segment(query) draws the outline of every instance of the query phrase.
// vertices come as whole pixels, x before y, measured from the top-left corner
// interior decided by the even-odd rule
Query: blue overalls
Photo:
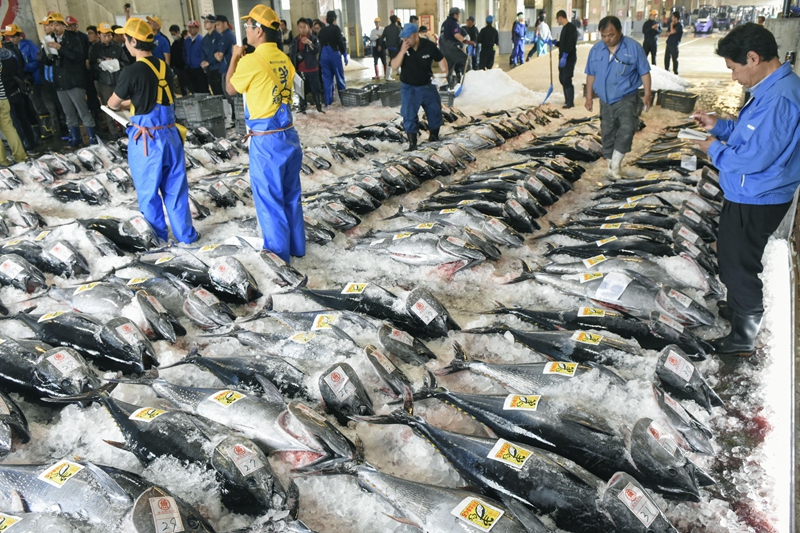
[[[435,86],[431,83],[420,86],[416,86],[405,83],[401,83],[401,108],[400,113],[403,118],[404,130],[407,133],[419,133],[419,123],[418,114],[421,106],[426,113],[429,129],[433,130],[441,127],[443,122],[441,102],[441,98],[439,92]]]
[[[322,47],[320,60],[320,64],[322,69],[322,75],[325,105],[330,106],[334,99],[334,80],[339,91],[346,89],[341,53],[330,46],[327,45]]]
[[[514,23],[512,36],[513,48],[511,56],[511,62],[515,65],[521,65],[524,61],[524,50],[526,30],[526,25],[518,21]]]
[[[294,128],[290,104],[282,103],[274,115],[268,118],[251,119],[249,109],[245,104],[245,117],[250,139],[249,153],[250,157],[250,183],[259,222],[263,234],[264,248],[276,254],[288,263],[291,256],[305,256],[306,239],[302,208],[300,173],[302,154],[298,133]]]
[[[161,102],[165,93],[170,105],[166,106],[157,103],[149,113],[137,115],[132,107],[131,125],[127,129],[129,139],[128,162],[135,187],[140,211],[153,227],[157,235],[165,241],[169,238],[164,214],[165,206],[172,228],[173,234],[179,242],[190,243],[198,240],[198,235],[193,227],[188,198],[188,184],[185,167],[185,159],[183,143],[175,123],[172,93],[165,79],[166,63],[160,60],[160,71],[145,59],[138,59],[151,67],[159,80],[159,89],[156,102]]]

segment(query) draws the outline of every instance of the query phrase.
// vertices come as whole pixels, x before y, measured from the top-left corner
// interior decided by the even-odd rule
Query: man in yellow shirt
[[[250,139],[250,182],[258,218],[264,241],[264,248],[278,255],[288,263],[291,256],[305,256],[305,232],[302,209],[300,175],[302,152],[291,112],[293,83],[295,71],[290,59],[276,47],[280,36],[280,19],[271,8],[258,4],[243,19],[248,43],[255,47],[255,52],[246,55],[243,47],[235,45],[226,77],[226,90],[230,95],[245,94],[245,117]]]

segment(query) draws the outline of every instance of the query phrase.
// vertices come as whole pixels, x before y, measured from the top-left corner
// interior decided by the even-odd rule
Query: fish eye
[[[683,388],[688,392],[694,392],[694,388],[692,385],[688,384]]]
[[[66,388],[70,387],[72,383],[71,382],[69,379],[63,379],[60,384],[61,384],[62,387]]]
[[[672,477],[676,477],[677,475],[678,474],[676,469],[672,467],[671,467],[667,469],[668,474]]]
[[[199,521],[194,517],[190,515],[187,519],[187,523],[190,528],[193,529],[198,529],[200,525]]]
[[[246,479],[246,482],[249,487],[254,488],[257,486],[257,482],[255,478],[253,477],[251,477]]]

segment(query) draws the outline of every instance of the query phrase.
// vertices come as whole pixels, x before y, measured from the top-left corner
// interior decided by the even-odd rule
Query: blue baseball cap
[[[486,17],[486,23],[493,23],[494,19],[495,18],[491,15],[490,15]]]
[[[413,34],[418,32],[419,28],[417,24],[411,23],[406,23],[403,27],[399,36],[402,40],[408,38]]]

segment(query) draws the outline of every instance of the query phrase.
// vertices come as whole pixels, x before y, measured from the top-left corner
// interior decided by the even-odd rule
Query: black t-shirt
[[[427,39],[420,38],[418,49],[409,48],[406,52],[401,69],[400,81],[409,85],[418,86],[422,86],[430,84],[433,75],[432,70],[432,61],[441,61],[444,57],[440,49],[432,42]]]
[[[645,41],[655,42],[657,38],[658,34],[659,22],[656,20],[651,20],[647,19],[643,24],[642,29],[643,36]]]
[[[680,22],[676,22],[673,26],[675,33],[668,36],[667,40],[667,44],[677,44],[681,42],[683,31],[683,26]]]
[[[449,41],[457,42],[455,35],[460,33],[461,29],[457,20],[451,16],[442,23],[441,30],[440,39],[444,40]]]
[[[139,115],[149,113],[157,103],[164,105],[170,104],[165,91],[163,92],[161,101],[157,102],[158,90],[158,78],[151,68],[142,61],[137,61],[123,69],[114,92],[123,100],[130,99],[135,113]],[[172,70],[167,65],[165,77],[169,87],[174,87],[174,78]],[[158,72],[161,61],[151,56],[143,59],[153,64]]]

